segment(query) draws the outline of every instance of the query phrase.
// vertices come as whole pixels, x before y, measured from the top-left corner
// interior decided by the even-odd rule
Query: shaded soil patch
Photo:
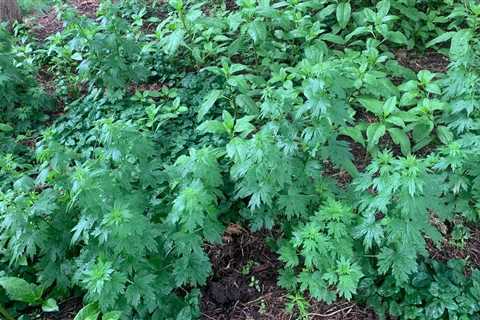
[[[423,54],[408,51],[404,50],[399,50],[395,53],[396,57],[400,64],[413,70],[416,72],[423,70],[428,70],[432,72],[441,73],[445,73],[448,68],[449,61],[447,57],[437,52],[433,51],[428,51]]]
[[[91,18],[95,18],[96,16],[97,11],[99,7],[99,0],[71,0],[70,2],[76,9],[79,13],[83,15]]]
[[[32,32],[35,37],[39,40],[44,40],[51,35],[63,30],[63,23],[57,19],[57,12],[55,8],[51,8],[51,9],[31,22],[32,26]]]
[[[285,309],[289,299],[286,291],[278,287],[276,283],[279,270],[281,266],[276,256],[266,244],[271,233],[264,232],[252,233],[236,224],[229,226],[224,236],[224,244],[217,246],[210,246],[206,248],[211,260],[213,268],[213,274],[203,292],[201,307],[203,320],[234,320],[239,319],[248,320],[259,319],[284,320],[297,319],[299,315],[290,313]],[[310,300],[309,319],[348,320],[358,320],[377,319],[373,312],[363,307],[350,302],[340,300],[330,305]]]
[[[455,243],[452,237],[451,230],[449,230],[440,246],[436,246],[431,240],[427,240],[427,248],[432,258],[442,262],[447,262],[452,259],[466,259],[473,268],[480,268],[480,227],[472,224],[465,224],[470,233],[469,239],[468,237],[463,244]]]
[[[39,316],[41,320],[73,320],[78,312],[83,306],[82,299],[79,297],[72,297],[59,304],[59,312],[47,313],[43,313]]]
[[[39,40],[44,40],[51,35],[52,35],[63,30],[64,26],[63,22],[57,19],[58,11],[54,8],[50,8],[50,9],[30,22],[32,28],[32,32],[35,37]],[[70,0],[69,2],[80,14],[91,18],[95,18],[99,5],[99,0]]]

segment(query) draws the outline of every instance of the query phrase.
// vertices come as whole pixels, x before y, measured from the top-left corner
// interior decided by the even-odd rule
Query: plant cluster
[[[75,319],[198,319],[200,290],[213,270],[203,244],[220,243],[225,224],[232,222],[248,225],[251,230],[276,229],[275,248],[283,265],[277,283],[290,292],[288,309],[308,318],[308,305],[303,294],[330,304],[338,298],[351,299],[370,305],[382,319],[389,315],[404,319],[480,319],[480,270],[469,261],[453,259],[446,263],[436,261],[429,255],[429,244],[440,246],[449,235],[462,246],[470,234],[466,227],[447,228],[458,221],[478,223],[480,210],[480,125],[480,5],[474,1],[384,0],[373,3],[362,0],[237,0],[234,5],[217,0],[208,4],[195,0],[145,1],[102,1],[95,20],[78,14],[67,4],[58,4],[59,14],[66,27],[40,43],[22,31],[13,36],[2,30],[0,46],[0,209],[0,303],[8,304],[10,311],[0,308],[0,314],[21,315],[27,305],[41,305],[45,311],[56,310],[56,299],[78,292],[84,295],[85,306]],[[398,62],[396,53],[403,50],[422,52],[434,50],[450,58],[447,72],[415,71]],[[54,99],[46,95],[34,78],[41,66],[54,76],[57,102],[65,105],[65,113],[52,120],[48,110]],[[33,137],[31,144],[22,144],[27,137]]]

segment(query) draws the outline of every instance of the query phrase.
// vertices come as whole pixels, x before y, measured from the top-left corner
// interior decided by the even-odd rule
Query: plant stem
[[[7,320],[15,320],[15,318],[9,314],[9,312],[3,307],[4,306],[0,304],[0,315],[1,315]]]

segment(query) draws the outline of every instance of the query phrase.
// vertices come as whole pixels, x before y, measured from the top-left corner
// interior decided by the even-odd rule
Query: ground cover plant
[[[0,317],[7,319],[59,319],[73,297],[77,302],[66,319],[283,319],[348,319],[480,319],[480,232],[478,228],[480,192],[480,5],[477,1],[253,0],[88,1],[37,2],[43,10],[12,26],[1,25],[0,44]],[[270,310],[268,299],[276,294],[281,304]],[[256,305],[253,315],[245,310]]]

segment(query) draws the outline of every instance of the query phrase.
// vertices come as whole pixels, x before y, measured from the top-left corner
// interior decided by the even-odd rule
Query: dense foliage
[[[428,246],[439,246],[453,234],[460,244],[468,235],[468,223],[479,223],[480,195],[480,5],[475,1],[384,0],[380,1],[286,0],[239,0],[235,3],[172,0],[168,1],[102,1],[95,20],[78,14],[71,5],[58,3],[59,18],[66,22],[62,30],[39,42],[27,30],[18,25],[12,35],[3,30],[0,36],[0,255],[0,304],[8,305],[11,314],[26,316],[25,305],[42,306],[45,311],[56,310],[55,299],[77,293],[84,295],[85,306],[76,319],[190,319],[199,317],[200,290],[213,270],[202,245],[221,242],[224,226],[231,222],[246,224],[252,230],[275,229],[275,248],[283,265],[277,282],[294,296],[309,295],[328,304],[341,297],[368,304],[382,318],[390,315],[405,319],[480,319],[480,271],[468,260],[435,261],[429,254]],[[423,54],[434,50],[450,58],[447,72],[413,71],[396,60],[402,50]],[[55,92],[46,93],[35,79],[41,67],[53,76]],[[297,306],[297,316],[308,318],[308,312]],[[9,318],[3,306],[0,313]]]

